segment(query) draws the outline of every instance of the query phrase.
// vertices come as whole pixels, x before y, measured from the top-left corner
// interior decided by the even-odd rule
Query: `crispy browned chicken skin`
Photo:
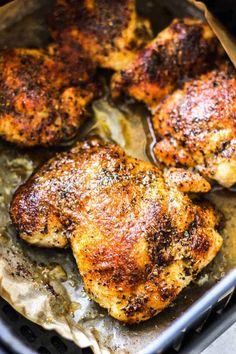
[[[0,51],[0,136],[6,140],[22,146],[26,146],[45,145],[43,146],[55,145],[63,141],[67,141],[75,136],[85,117],[87,103],[88,104],[92,99],[96,90],[94,84],[85,85],[89,80],[94,71],[94,64],[78,50],[72,50],[69,43],[59,50],[57,45],[51,45],[48,51],[32,49],[9,49]]]
[[[65,41],[69,38],[80,44],[92,59],[101,67],[117,70],[123,68],[123,66],[133,59],[135,54],[151,37],[151,32],[149,22],[138,18],[135,7],[135,0],[118,0],[114,1],[106,0],[55,0],[55,8],[49,20],[52,36],[56,41],[61,40]]]
[[[71,246],[84,282],[85,288],[90,297],[107,309],[112,316],[127,323],[133,323],[148,319],[164,309],[191,280],[203,268],[213,259],[221,247],[222,239],[216,230],[218,216],[210,205],[203,203],[193,203],[185,192],[207,192],[211,186],[199,175],[192,176],[191,172],[173,169],[164,174],[155,166],[127,156],[121,148],[112,144],[105,144],[95,138],[78,144],[69,151],[58,155],[40,168],[15,194],[11,207],[11,217],[22,238],[30,243],[42,246],[55,246],[62,247],[69,241]]]
[[[179,165],[196,168],[207,177],[216,181],[223,186],[230,187],[236,182],[236,72],[232,66],[222,65],[217,69],[209,72],[185,84],[183,88],[176,91],[165,99],[159,106],[156,112],[153,116],[153,124],[157,139],[154,152],[158,160],[169,166],[177,166]]]
[[[123,92],[147,104],[149,108],[155,108],[162,98],[171,92],[187,78],[205,72],[216,61],[220,51],[219,43],[207,24],[195,19],[175,19],[167,28],[160,33],[142,50],[137,54],[133,61],[120,71],[114,75],[112,82],[112,92],[113,98],[116,98]]]

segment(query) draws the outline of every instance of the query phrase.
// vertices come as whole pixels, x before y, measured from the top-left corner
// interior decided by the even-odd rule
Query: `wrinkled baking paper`
[[[221,43],[235,67],[236,67],[236,39],[229,33],[215,16],[208,10],[206,5],[204,2],[191,0],[189,1],[191,2],[202,11],[203,11],[206,19]]]
[[[8,211],[13,192],[23,181],[27,179],[37,166],[55,153],[56,149],[50,151],[43,149],[28,151],[23,151],[0,141],[0,295],[20,313],[32,321],[47,329],[54,329],[62,336],[75,342],[78,346],[83,347],[91,346],[95,353],[126,353],[135,354],[152,341],[209,288],[235,266],[236,259],[235,255],[236,245],[235,234],[236,224],[236,193],[217,191],[207,196],[227,215],[226,226],[223,233],[224,243],[222,250],[212,263],[188,288],[184,290],[173,304],[167,309],[154,318],[144,323],[129,327],[108,316],[107,312],[89,299],[83,289],[83,284],[70,250],[51,250],[39,249],[28,245],[18,238],[10,221]],[[106,98],[93,103],[93,117],[80,133],[80,138],[96,133],[107,140],[114,140],[122,146],[128,154],[146,160],[151,160],[151,155],[145,151],[152,141],[152,137],[148,127],[147,112],[143,106],[128,104],[118,108],[111,105]],[[4,7],[0,8],[0,46],[29,46],[33,45],[40,47],[46,41],[48,36],[43,19],[43,15],[48,8],[49,1],[45,1],[17,0]],[[141,2],[141,10],[146,14],[161,13],[163,23],[170,21],[170,16],[193,15],[199,16],[199,12],[187,3],[186,8],[180,7],[179,2],[170,0],[166,8],[162,8],[162,2]]]

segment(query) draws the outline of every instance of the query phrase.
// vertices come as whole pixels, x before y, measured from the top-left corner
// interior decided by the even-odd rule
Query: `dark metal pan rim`
[[[236,268],[223,278],[215,285],[203,296],[190,307],[182,316],[177,319],[154,341],[141,351],[140,350],[139,354],[155,354],[160,353],[172,344],[181,334],[186,332],[201,316],[214,306],[220,301],[226,297],[232,295],[236,287]]]

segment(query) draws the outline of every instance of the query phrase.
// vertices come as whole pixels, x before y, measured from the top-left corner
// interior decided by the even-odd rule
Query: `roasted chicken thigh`
[[[29,146],[42,145],[46,146],[55,145],[63,141],[67,141],[75,136],[85,117],[86,109],[87,104],[91,101],[96,91],[95,85],[89,81],[94,71],[94,65],[81,51],[79,56],[79,50],[72,50],[68,44],[59,50],[56,44],[50,46],[48,50],[28,49],[8,49],[0,51],[0,136],[6,140],[22,146]]]
[[[151,32],[149,22],[138,18],[135,7],[135,0],[118,0],[114,1],[106,0],[56,0],[54,9],[49,21],[49,26],[51,29],[52,36],[55,41],[61,40],[66,41],[70,38],[81,45],[88,54],[92,60],[102,67],[117,70],[121,69],[127,63],[134,58],[135,54],[151,37]]]
[[[130,96],[147,104],[148,108],[154,109],[161,99],[171,92],[187,78],[203,73],[215,63],[220,55],[221,50],[217,39],[207,24],[195,19],[175,19],[167,28],[160,33],[137,54],[133,61],[120,71],[115,74],[112,81],[112,94],[114,99],[118,97],[123,92]]]
[[[154,149],[154,153],[158,160],[169,166],[180,166],[191,167],[196,169],[209,179],[214,180],[226,187],[232,186],[236,181],[236,72],[234,68],[226,64],[222,64],[220,67],[205,74],[185,84],[182,89],[178,89],[161,102],[152,118],[153,124],[157,139]]]
[[[164,309],[191,280],[200,271],[213,259],[221,247],[222,239],[216,229],[220,219],[212,206],[204,202],[192,201],[186,192],[207,192],[211,187],[203,178],[188,171],[172,169],[164,173],[153,165],[127,156],[121,148],[115,145],[93,138],[78,144],[69,151],[57,155],[41,167],[16,193],[11,204],[11,217],[21,237],[29,243],[41,246],[54,246],[63,247],[68,243],[72,249],[88,295],[103,307],[107,308],[112,316],[126,323],[134,323],[148,319]]]

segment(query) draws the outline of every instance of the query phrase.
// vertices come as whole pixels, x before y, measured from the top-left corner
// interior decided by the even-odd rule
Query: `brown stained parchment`
[[[220,22],[207,8],[207,7],[204,2],[192,0],[189,1],[194,4],[199,9],[204,12],[205,17],[212,29],[220,41],[222,45],[235,67],[236,67],[236,40],[224,27]]]
[[[74,260],[70,250],[51,250],[39,249],[28,245],[18,238],[10,221],[8,211],[10,202],[15,189],[33,172],[35,168],[53,154],[56,150],[50,151],[43,149],[28,151],[23,151],[11,145],[0,142],[0,295],[4,298],[19,312],[29,319],[47,329],[54,329],[65,338],[73,340],[80,347],[92,346],[94,353],[125,353],[136,354],[152,341],[192,304],[196,300],[202,296],[206,291],[229,271],[236,266],[236,194],[232,192],[218,192],[210,193],[208,197],[227,215],[225,228],[223,233],[224,243],[222,250],[209,267],[188,288],[184,290],[173,304],[167,309],[152,319],[144,323],[129,327],[122,324],[108,316],[107,312],[89,299],[83,289],[83,284]],[[126,104],[118,108],[112,106],[105,98],[93,103],[93,120],[80,131],[79,138],[95,133],[108,140],[112,139],[121,145],[128,154],[144,160],[152,159],[146,153],[146,147],[151,141],[146,119],[147,113],[143,108]],[[16,0],[5,7],[0,7],[0,47],[11,46],[43,46],[47,39],[47,30],[43,21],[44,5],[47,7],[51,1],[33,0]],[[177,0],[170,0],[165,5],[163,1],[148,1],[141,0],[138,5],[144,14],[156,13],[152,20],[158,22],[158,13],[163,17],[160,26],[167,24],[175,16],[199,16],[199,11],[187,3],[186,7]]]

